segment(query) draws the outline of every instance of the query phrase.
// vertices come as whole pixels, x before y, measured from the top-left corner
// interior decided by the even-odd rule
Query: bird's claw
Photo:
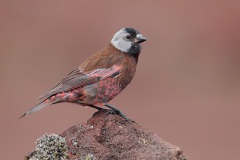
[[[132,122],[132,120],[128,118],[128,117],[118,110],[108,109],[107,108],[107,112],[108,116],[110,114],[116,114],[123,118],[127,121],[130,122]]]
[[[114,107],[110,106],[112,105],[106,104],[104,105],[109,108],[111,109],[106,109],[93,105],[89,104],[88,106],[96,109],[99,111],[106,111],[107,115],[112,114],[116,114],[123,118],[127,121],[130,122],[134,122],[130,119],[119,110]],[[93,118],[97,113],[99,112],[95,112],[93,115]]]
[[[108,114],[116,114],[123,118],[127,121],[130,122],[134,122],[130,119],[124,114],[119,110],[115,108],[108,104],[105,104],[106,107],[110,108],[110,110],[108,110]]]

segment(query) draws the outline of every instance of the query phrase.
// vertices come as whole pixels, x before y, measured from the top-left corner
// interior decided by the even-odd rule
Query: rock
[[[68,155],[70,160],[76,160],[74,159],[85,160],[186,160],[188,159],[180,148],[173,145],[161,139],[158,135],[147,130],[143,128],[134,122],[129,122],[119,116],[115,114],[109,114],[105,109],[94,114],[94,116],[88,120],[86,124],[77,125],[73,126],[62,133],[60,136],[64,137],[67,141],[68,147]]]
[[[48,135],[44,135],[37,140],[37,146],[35,150],[25,157],[26,160],[36,160],[40,159],[45,160],[63,160],[67,159],[74,160],[186,160],[188,159],[183,153],[181,149],[161,139],[158,135],[143,128],[134,122],[129,122],[115,114],[110,114],[106,109],[95,113],[93,117],[88,120],[86,124],[81,124],[73,126],[65,131],[60,135],[52,134]]]

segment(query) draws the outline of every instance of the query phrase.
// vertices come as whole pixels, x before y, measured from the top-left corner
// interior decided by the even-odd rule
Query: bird
[[[127,120],[128,119],[121,111],[107,103],[116,96],[130,83],[133,78],[135,74],[139,56],[141,51],[141,43],[147,40],[141,33],[133,28],[127,27],[116,32],[108,45],[85,60],[80,66],[73,70],[68,74],[52,89],[50,91],[39,97],[40,103],[35,106],[19,117],[17,118],[22,118],[50,105],[59,103],[66,102],[77,104],[84,106],[88,106],[99,110],[103,110],[104,106],[110,108],[111,113],[115,113]]]

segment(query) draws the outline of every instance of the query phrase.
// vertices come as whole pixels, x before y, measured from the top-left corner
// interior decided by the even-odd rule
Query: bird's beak
[[[137,34],[135,41],[135,43],[141,43],[147,40],[143,35],[139,34]]]

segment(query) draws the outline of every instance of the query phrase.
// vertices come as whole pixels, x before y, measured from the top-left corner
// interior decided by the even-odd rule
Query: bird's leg
[[[116,114],[120,116],[126,120],[127,121],[133,121],[130,119],[126,117],[128,116],[125,115],[119,110],[112,106],[108,104],[103,105],[111,109],[109,112],[111,114]]]
[[[132,121],[131,119],[127,118],[127,116],[125,115],[119,110],[112,106],[108,104],[103,105],[105,106],[111,109],[111,110],[106,109],[96,106],[92,104],[85,103],[81,101],[77,101],[75,102],[74,103],[82,105],[86,105],[90,107],[94,108],[100,111],[101,110],[107,110],[109,114],[116,114],[120,116],[126,120],[127,121]],[[95,114],[96,113],[94,113],[93,118]]]
[[[88,104],[81,101],[77,101],[74,103],[82,105],[86,105],[90,107],[94,108],[100,111],[101,110],[105,110],[103,108],[96,106],[92,104]]]

